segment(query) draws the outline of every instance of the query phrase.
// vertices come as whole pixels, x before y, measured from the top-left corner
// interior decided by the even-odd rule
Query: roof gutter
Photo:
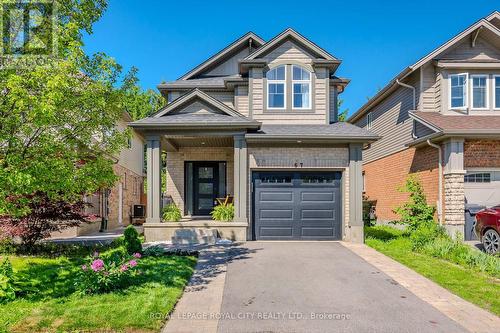
[[[441,146],[438,145],[431,142],[430,139],[427,139],[427,144],[432,147],[438,149],[438,166],[439,170],[438,187],[439,185],[438,192],[438,214],[439,224],[442,226],[444,218],[444,211],[442,205],[442,185],[443,187],[442,180],[443,171],[442,168],[442,150]]]

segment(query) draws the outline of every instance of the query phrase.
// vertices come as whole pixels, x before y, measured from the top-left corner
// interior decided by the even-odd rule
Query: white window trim
[[[470,76],[469,74],[470,80],[470,85],[469,83],[470,89],[471,102],[470,106],[471,110],[489,110],[489,75],[487,74],[471,74]],[[473,78],[479,78],[481,77],[485,77],[486,79],[486,106],[481,108],[477,108],[473,107],[474,103],[473,86]]]
[[[266,95],[267,101],[267,109],[270,110],[286,110],[287,104],[287,87],[286,83],[287,79],[287,66],[285,65],[280,65],[270,69],[269,71],[271,71],[275,69],[280,67],[284,67],[284,80],[273,80],[267,79],[267,75],[266,73],[267,87],[267,97]],[[284,102],[284,106],[282,107],[271,107],[269,104],[270,100],[269,96],[270,94],[270,90],[269,88],[270,84],[283,84],[284,90],[283,89]]]
[[[469,81],[469,77],[468,73],[454,73],[449,75],[448,80],[449,81],[448,88],[448,92],[449,98],[448,96],[449,109],[452,110],[467,110],[468,106],[468,97],[469,93],[468,89]],[[452,107],[452,77],[454,76],[465,76],[466,78],[464,91],[465,95],[464,100],[464,105],[460,107]]]
[[[372,112],[368,112],[370,113],[367,113],[367,129],[371,129],[373,125],[373,119]]]
[[[498,75],[493,75],[492,86],[493,92],[492,90],[493,98],[493,110],[500,110],[500,99],[498,102],[498,106],[496,106],[496,88],[495,84],[496,78],[500,78],[500,74],[496,74]]]
[[[303,67],[299,65],[292,65],[291,73],[292,77],[292,94],[291,98],[292,102],[292,109],[297,110],[311,110],[312,108],[312,74],[310,71]],[[309,85],[309,94],[308,92],[309,98],[309,106],[307,107],[295,107],[294,104],[294,99],[295,95],[294,90],[294,85],[295,83],[299,83],[301,84],[305,83]],[[293,71],[294,67],[297,67],[309,73],[309,80],[294,80],[293,77]]]

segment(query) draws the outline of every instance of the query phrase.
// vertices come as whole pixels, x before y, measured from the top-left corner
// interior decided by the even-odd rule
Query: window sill
[[[263,110],[264,114],[314,114],[316,113],[315,110],[309,109],[265,109]]]

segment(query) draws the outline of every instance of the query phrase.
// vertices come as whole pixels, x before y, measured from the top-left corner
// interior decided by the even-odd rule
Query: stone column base
[[[448,235],[453,238],[451,239],[464,240],[465,225],[463,224],[445,224],[443,226],[448,234]]]
[[[344,240],[349,242],[356,243],[364,243],[364,227],[362,226],[349,226],[346,228],[346,232],[344,236]]]

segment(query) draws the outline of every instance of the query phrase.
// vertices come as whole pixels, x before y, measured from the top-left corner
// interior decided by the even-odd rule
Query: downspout
[[[396,79],[396,83],[401,86],[410,89],[412,89],[413,96],[412,101],[412,110],[415,110],[416,108],[416,88],[410,85],[400,82],[399,79]],[[417,138],[415,132],[415,122],[414,120],[411,136],[412,134],[412,138],[415,139]]]
[[[432,147],[438,149],[438,167],[439,171],[438,186],[439,186],[438,191],[438,197],[439,213],[440,211],[439,218],[439,224],[441,225],[443,224],[444,216],[444,211],[442,203],[442,150],[441,146],[438,145],[431,142],[430,139],[427,139],[427,144]]]

